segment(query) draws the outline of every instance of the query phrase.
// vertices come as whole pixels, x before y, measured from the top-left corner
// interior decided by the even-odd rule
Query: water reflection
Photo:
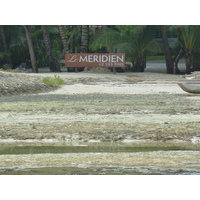
[[[37,166],[39,167],[28,168],[16,167],[0,169],[0,175],[200,175],[200,169],[188,169],[190,168],[184,169],[162,168],[154,167],[122,167],[122,166],[95,168],[97,167],[45,167],[41,167]]]
[[[200,143],[194,144],[185,142],[181,143],[165,142],[145,142],[137,143],[83,143],[73,144],[57,143],[49,145],[50,144],[34,143],[36,144],[18,143],[14,143],[10,144],[2,143],[0,146],[0,155],[13,155],[34,154],[44,154],[49,153],[53,154],[72,153],[114,153],[123,152],[127,153],[134,152],[150,152],[171,151],[178,152],[182,151],[186,152],[195,151],[200,152]],[[191,168],[177,169],[165,167],[145,166],[110,166],[90,166],[81,164],[83,165],[71,166],[18,166],[0,167],[0,175],[144,175],[148,174],[152,175],[187,174],[189,175],[194,174],[200,174],[200,169],[196,168]],[[123,165],[123,159],[122,162]]]
[[[192,150],[192,151],[196,150],[199,151],[200,149],[200,143],[198,144],[184,143],[169,143],[156,142],[152,143],[134,143],[130,144],[120,143],[92,143],[72,145],[68,144],[51,144],[53,145],[45,144],[25,144],[27,143],[21,144],[1,144],[0,149],[0,155],[13,154],[28,154],[59,153],[73,153],[94,152],[101,152],[99,153],[106,152],[136,152],[163,151],[176,151],[180,150],[184,151]]]

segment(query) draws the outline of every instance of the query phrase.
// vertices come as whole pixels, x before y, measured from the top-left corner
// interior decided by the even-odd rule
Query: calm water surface
[[[132,143],[128,144],[124,143],[89,143],[72,145],[60,144],[59,145],[55,144],[51,145],[47,144],[32,144],[22,143],[8,144],[4,143],[0,145],[0,155],[4,155],[35,154],[40,154],[51,153],[55,154],[60,153],[82,153],[93,152],[106,153],[110,152],[114,153],[121,152],[131,152],[170,151],[200,151],[200,144],[182,143],[151,142],[149,143]],[[4,167],[4,168],[0,166],[0,174],[3,175],[121,175],[128,174],[126,175],[165,174],[200,174],[200,169],[183,169],[185,170],[167,168],[145,167],[129,167],[123,166],[97,167],[89,167],[82,165],[83,166],[72,167],[56,166],[48,167],[45,166],[41,167],[34,167],[28,168],[21,166]]]

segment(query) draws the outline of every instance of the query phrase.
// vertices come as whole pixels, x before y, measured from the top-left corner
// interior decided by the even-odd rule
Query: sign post
[[[86,53],[75,53],[71,54],[66,54],[65,57],[65,66],[68,67],[76,67],[74,68],[81,67],[103,67],[112,68],[114,69],[113,72],[116,73],[116,69],[114,68],[121,67],[125,67],[125,54],[123,53],[106,53],[102,54]]]

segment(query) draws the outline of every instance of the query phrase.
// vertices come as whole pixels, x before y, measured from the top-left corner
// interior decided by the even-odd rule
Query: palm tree
[[[81,37],[81,52],[83,53],[87,53],[88,52],[88,48],[89,36],[89,26],[87,25],[83,25],[81,26],[82,28],[81,34],[82,32]]]
[[[60,55],[59,60],[63,59],[66,53],[69,52],[69,46],[70,42],[72,39],[74,35],[76,30],[76,26],[73,26],[73,29],[72,29],[70,37],[67,39],[64,29],[65,28],[61,25],[58,25],[58,28],[62,42],[63,46],[62,54]]]
[[[193,67],[193,52],[196,42],[197,39],[199,35],[200,31],[200,27],[195,25],[188,26],[184,25],[186,26],[178,26],[179,37],[179,41],[182,48],[185,56],[186,68],[186,72],[187,74],[191,72],[191,68]]]
[[[6,39],[8,50],[9,53],[12,60],[12,63],[14,67],[19,66],[20,63],[25,62],[29,62],[30,58],[29,49],[27,43],[26,34],[24,30],[23,26],[19,25],[11,25],[7,26],[4,26],[4,28]]]
[[[166,63],[167,73],[169,74],[173,74],[174,70],[174,64],[172,56],[172,53],[169,45],[167,36],[166,31],[166,30],[165,26],[160,26],[160,30],[163,44],[164,51]]]
[[[132,48],[134,53],[133,56],[133,61],[134,67],[135,65],[134,71],[139,72],[144,72],[144,68],[146,68],[146,59],[150,52],[156,52],[160,50],[160,48],[157,42],[153,41],[154,26],[141,26],[132,36]]]
[[[0,36],[3,46],[3,51],[2,56],[6,58],[6,62],[10,64],[12,64],[12,61],[10,55],[8,51],[8,47],[5,34],[4,27],[3,25],[0,25]]]
[[[67,50],[68,52],[68,48],[67,39],[65,34],[64,27],[62,25],[58,25],[58,28],[60,35],[63,47],[63,49],[62,53],[60,57],[60,59],[63,59],[66,52]]]
[[[110,53],[116,49],[114,48],[117,48],[117,52],[120,53],[126,53],[126,56],[132,59],[133,66],[133,71],[139,72],[143,72],[145,67],[146,67],[146,58],[148,54],[152,51],[157,51],[159,48],[158,44],[152,40],[152,36],[154,31],[154,27],[150,26],[125,26],[123,31],[113,30],[112,28],[108,28],[100,30],[96,33],[95,39],[92,45],[93,50],[94,49],[98,47],[108,47]],[[118,29],[121,27],[117,27]]]
[[[34,48],[31,35],[31,26],[29,25],[23,25],[24,28],[26,33],[26,36],[28,44],[29,52],[32,66],[32,70],[34,73],[38,73],[37,61],[36,60]]]
[[[51,43],[48,32],[47,27],[46,25],[41,25],[41,29],[42,27],[44,41],[46,52],[48,59],[49,63],[50,71],[55,72],[59,72],[61,71],[59,66],[58,63],[58,62],[55,58],[52,51]]]

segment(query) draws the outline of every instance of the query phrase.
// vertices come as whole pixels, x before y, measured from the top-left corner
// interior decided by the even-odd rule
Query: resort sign
[[[72,54],[66,54],[65,57],[65,66],[68,67],[114,67],[112,68],[119,67],[125,67],[125,54],[121,53],[108,53],[102,54],[84,53],[76,53]]]

